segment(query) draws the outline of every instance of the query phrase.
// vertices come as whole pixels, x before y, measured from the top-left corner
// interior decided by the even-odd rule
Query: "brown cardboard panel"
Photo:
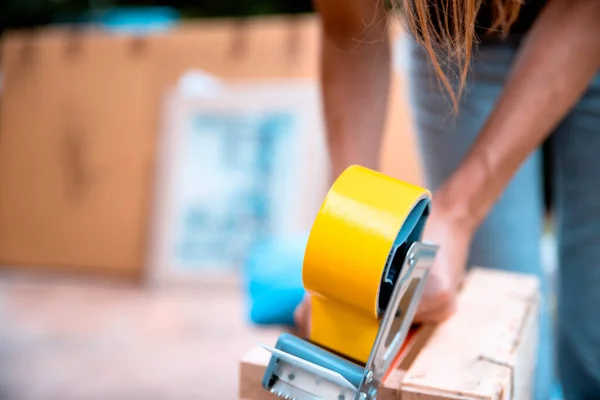
[[[175,83],[181,73],[191,68],[199,68],[223,78],[234,79],[271,79],[295,77],[308,78],[316,78],[318,73],[318,39],[319,27],[318,20],[312,16],[300,17],[272,17],[194,22],[183,24],[166,35],[157,36],[154,40],[160,53],[157,63],[158,74],[160,81],[158,86]]]
[[[141,266],[148,197],[150,157],[154,135],[147,113],[150,102],[150,52],[130,38],[97,34],[75,34],[63,31],[53,31],[35,36],[15,35],[6,40],[2,49],[5,79],[0,125],[0,263],[12,265],[42,265],[119,271],[127,274],[137,272]]]

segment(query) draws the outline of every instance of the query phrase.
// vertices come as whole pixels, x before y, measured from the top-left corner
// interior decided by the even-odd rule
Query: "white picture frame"
[[[195,92],[175,90],[166,95],[163,124],[158,143],[154,203],[147,261],[148,276],[151,283],[207,284],[224,283],[238,284],[245,255],[254,241],[264,237],[299,233],[309,230],[327,190],[329,172],[318,83],[313,80],[288,79],[264,82],[228,82],[210,90]]]

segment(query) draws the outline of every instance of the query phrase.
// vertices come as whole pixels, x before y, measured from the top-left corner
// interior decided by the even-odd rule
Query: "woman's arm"
[[[325,120],[331,165],[332,182],[348,165],[359,164],[374,169],[378,169],[381,140],[388,106],[388,94],[390,82],[390,46],[388,38],[386,11],[381,0],[315,0],[315,6],[321,18],[322,26],[321,55],[320,60],[322,97],[325,114]]]
[[[321,74],[320,78],[327,138],[331,163],[331,184],[344,169],[352,164],[359,164],[372,169],[378,169],[381,142],[388,104],[391,67],[391,53],[387,29],[387,17],[382,0],[314,0],[315,7],[320,16],[322,25],[320,64]],[[295,311],[294,316],[299,335],[307,337],[310,330],[311,298],[307,295]]]
[[[520,50],[504,90],[486,124],[470,151],[457,170],[440,189],[436,195],[437,205],[449,210],[453,216],[473,229],[481,222],[519,167],[563,119],[581,97],[600,67],[600,3],[596,0],[550,0],[532,28],[525,43]]]

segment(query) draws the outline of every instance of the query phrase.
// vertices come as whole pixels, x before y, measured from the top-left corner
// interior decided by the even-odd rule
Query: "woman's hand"
[[[424,240],[439,246],[438,252],[426,283],[415,317],[414,323],[437,323],[441,322],[451,315],[455,309],[457,292],[465,273],[469,250],[474,230],[474,226],[466,219],[457,217],[456,213],[444,207],[440,202],[436,202],[434,197],[431,215],[428,220],[424,234]],[[307,337],[310,331],[311,299],[308,293],[294,312],[294,320],[300,336]]]
[[[301,303],[299,304],[294,313],[294,319],[297,331],[297,335],[307,338],[310,332],[311,312],[311,298],[309,294],[306,294]]]
[[[436,204],[435,195],[431,215],[426,225],[423,240],[439,246],[437,254],[425,285],[421,299],[415,315],[414,323],[439,323],[451,315],[455,310],[457,292],[465,273],[469,250],[473,234],[473,230],[465,220],[456,218],[452,212],[443,208],[440,204]]]

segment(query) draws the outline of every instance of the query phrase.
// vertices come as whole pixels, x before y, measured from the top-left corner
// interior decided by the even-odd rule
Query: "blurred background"
[[[292,313],[302,296],[301,268],[305,243],[313,219],[328,188],[328,160],[324,140],[318,82],[319,21],[309,0],[142,1],[4,0],[0,4],[0,399],[237,399],[239,359],[257,343],[272,344],[280,332],[292,329]],[[382,161],[384,171],[418,185],[421,175],[403,95],[402,31],[391,29],[396,41],[396,75]]]
[[[280,332],[292,329],[292,312],[302,297],[301,270],[304,246],[313,219],[326,192],[329,174],[318,85],[319,22],[309,0],[133,1],[2,0],[0,7],[0,399],[237,399],[239,359],[258,342],[271,344]],[[421,172],[404,95],[403,30],[389,29],[394,41],[394,80],[381,164],[383,172],[412,183],[421,184]]]

